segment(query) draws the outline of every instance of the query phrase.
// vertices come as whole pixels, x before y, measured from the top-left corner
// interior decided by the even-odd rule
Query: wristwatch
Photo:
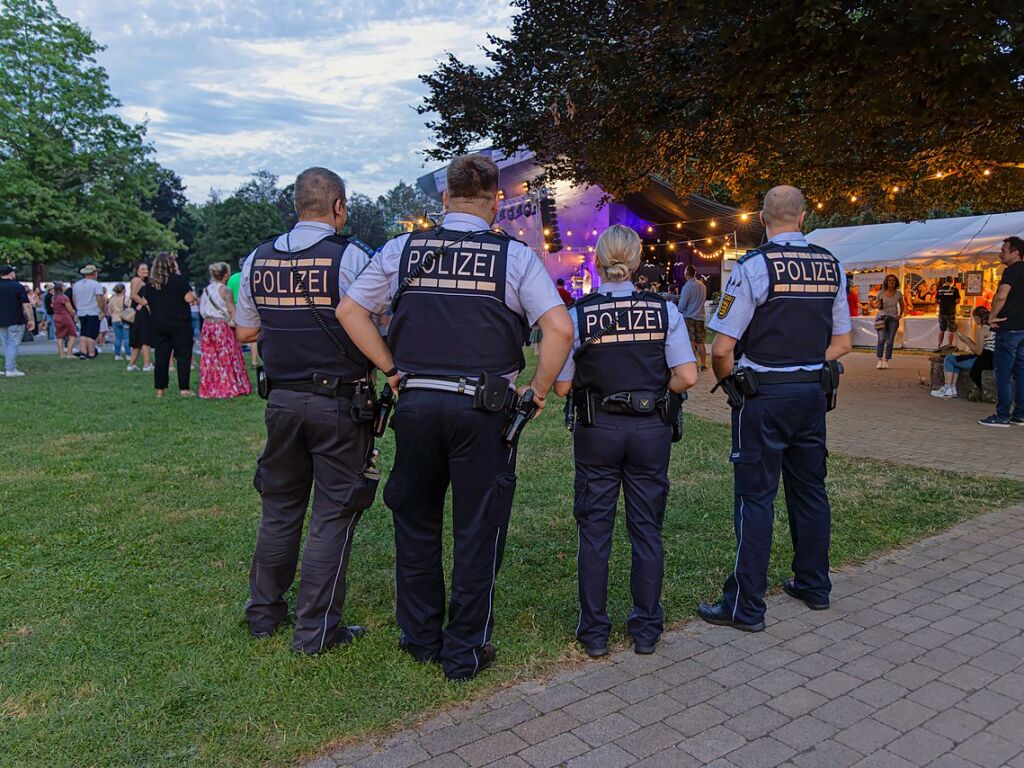
[[[386,378],[394,377],[398,372],[397,366],[393,366],[387,371],[382,372]]]

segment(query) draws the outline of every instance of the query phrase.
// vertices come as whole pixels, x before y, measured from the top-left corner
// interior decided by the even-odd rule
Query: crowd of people
[[[47,340],[55,341],[59,359],[97,360],[112,335],[113,360],[126,362],[127,372],[153,372],[156,397],[165,397],[171,371],[175,370],[180,396],[194,397],[191,381],[195,353],[199,354],[199,397],[209,399],[250,395],[251,388],[241,346],[233,334],[235,297],[226,284],[232,275],[229,265],[220,262],[209,266],[209,285],[199,294],[181,273],[174,253],[158,253],[151,265],[140,261],[127,285],[118,281],[109,293],[97,279],[100,269],[91,263],[80,270],[82,278],[69,286],[57,281],[32,290],[17,282],[15,267],[0,264],[0,326],[3,330],[6,377],[21,377],[26,374],[17,368],[18,349],[26,334],[45,333]],[[255,343],[251,352],[254,366],[258,360]]]

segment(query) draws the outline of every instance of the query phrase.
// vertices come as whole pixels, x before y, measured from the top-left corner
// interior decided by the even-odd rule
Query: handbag
[[[874,321],[874,328],[877,330],[883,330],[886,325],[886,315],[878,314]]]
[[[123,322],[131,324],[133,323],[136,315],[136,310],[129,304],[122,308],[119,314],[119,319]]]

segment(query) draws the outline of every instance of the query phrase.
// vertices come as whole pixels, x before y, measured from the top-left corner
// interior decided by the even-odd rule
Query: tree
[[[366,195],[359,193],[350,194],[347,205],[348,219],[345,232],[354,235],[373,248],[377,248],[383,245],[390,235],[389,222],[385,217],[382,207]]]
[[[222,201],[212,201],[203,206],[192,209],[199,225],[195,241],[193,262],[200,273],[211,263],[226,262],[234,269],[241,259],[247,256],[259,242],[282,231],[283,223],[275,206],[269,202],[246,200],[235,195]]]
[[[405,230],[398,222],[409,221],[415,221],[423,217],[428,213],[438,213],[441,209],[440,204],[428,196],[418,187],[401,182],[383,195],[378,197],[377,203],[381,208],[392,235]]]
[[[20,262],[51,262],[59,260],[94,260],[107,253],[134,259],[148,249],[172,248],[177,244],[172,232],[141,207],[156,192],[155,165],[148,157],[153,149],[144,143],[145,126],[129,126],[111,111],[120,104],[108,90],[106,73],[94,60],[101,48],[88,32],[59,13],[51,0],[4,0],[0,7],[0,258]]]
[[[1014,0],[950,3],[937,0],[759,0],[734,4],[706,3],[701,0],[643,0],[636,2],[513,0],[518,10],[508,38],[490,37],[487,67],[470,66],[451,56],[423,79],[430,91],[419,111],[438,115],[428,123],[438,138],[432,156],[444,159],[488,140],[507,152],[531,148],[549,170],[547,175],[580,184],[598,184],[617,197],[643,188],[650,174],[658,174],[682,192],[706,192],[723,183],[742,206],[752,206],[772,183],[796,182],[821,209],[853,211],[866,203],[892,215],[917,216],[932,208],[952,209],[965,202],[989,212],[1020,206],[1024,153],[1024,7]]]

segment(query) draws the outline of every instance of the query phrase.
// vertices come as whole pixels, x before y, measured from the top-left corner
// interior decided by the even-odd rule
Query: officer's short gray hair
[[[796,222],[805,211],[806,203],[804,196],[798,188],[787,185],[780,185],[769,190],[764,199],[763,208],[763,217],[766,223],[787,222]]]
[[[311,167],[300,173],[294,185],[294,205],[296,213],[301,217],[306,216],[324,217],[332,214],[335,201],[341,200],[344,204],[347,200],[344,182],[339,175],[326,168],[320,167]]]
[[[621,225],[613,225],[603,232],[596,245],[596,255],[598,263],[606,279],[610,281],[620,281],[627,280],[632,273],[639,267],[642,245],[639,235],[631,228]]]
[[[446,184],[449,197],[469,199],[491,197],[497,192],[499,183],[499,168],[492,159],[481,154],[471,154],[455,158],[449,165],[446,174]]]
[[[696,274],[696,270],[694,265],[691,264],[686,266],[684,273],[687,278],[693,278]]]

